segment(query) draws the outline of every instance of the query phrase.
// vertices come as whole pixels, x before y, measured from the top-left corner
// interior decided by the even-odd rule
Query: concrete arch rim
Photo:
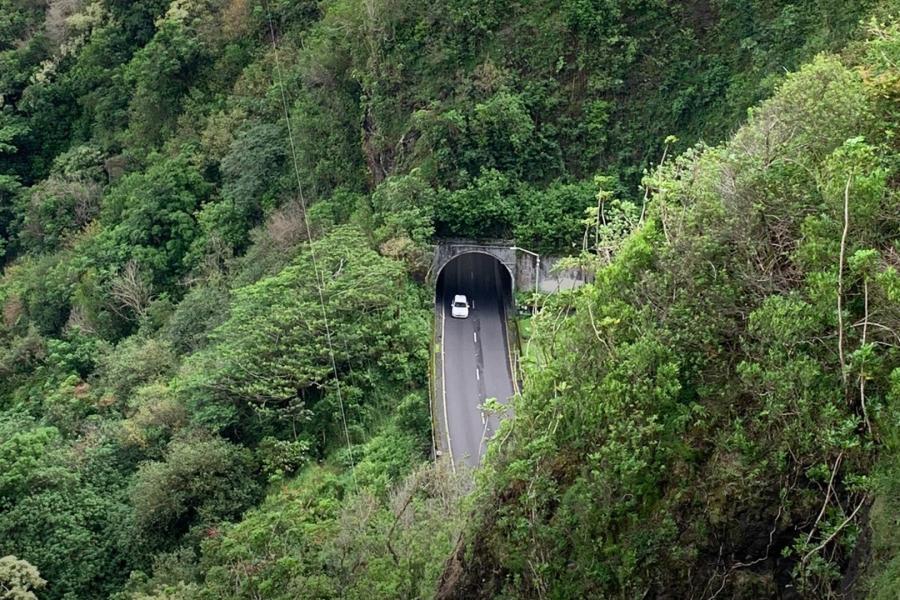
[[[463,251],[453,255],[440,266],[433,275],[434,285],[436,289],[441,275],[445,267],[461,256],[468,254],[480,254],[489,256],[505,268],[509,277],[510,283],[510,288],[511,292],[515,292],[515,275],[512,269],[500,258],[494,254],[486,250],[480,249],[473,249]]]

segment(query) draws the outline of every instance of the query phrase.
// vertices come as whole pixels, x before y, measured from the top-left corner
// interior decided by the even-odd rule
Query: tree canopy
[[[900,202],[897,192],[900,38],[898,1],[434,0],[0,0],[0,599],[422,598],[715,597],[893,598],[900,584],[900,437]],[[535,316],[509,314],[523,387],[477,474],[434,460],[432,411],[434,243],[453,238],[505,239],[583,270],[589,283],[574,291],[525,297]]]

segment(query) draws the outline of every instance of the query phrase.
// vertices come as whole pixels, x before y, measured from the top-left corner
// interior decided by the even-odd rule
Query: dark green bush
[[[146,544],[157,550],[171,549],[187,534],[195,544],[210,535],[210,531],[222,522],[235,520],[259,499],[260,487],[256,480],[257,466],[248,450],[219,438],[207,437],[198,432],[189,439],[177,439],[170,444],[163,461],[144,463],[136,472],[130,491],[130,497],[133,513],[135,541],[137,545]]]

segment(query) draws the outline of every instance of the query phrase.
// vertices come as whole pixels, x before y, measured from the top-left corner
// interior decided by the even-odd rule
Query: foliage
[[[46,584],[45,580],[41,578],[37,569],[26,561],[18,559],[14,556],[5,556],[0,559],[0,597],[4,600],[37,600],[33,590],[38,590]]]
[[[461,573],[453,584],[464,594],[566,597],[654,595],[689,596],[692,590],[717,590],[733,598],[773,594],[788,578],[804,597],[833,597],[864,544],[862,509],[878,497],[879,513],[890,495],[893,460],[887,457],[879,484],[868,477],[880,440],[892,444],[898,315],[893,285],[897,234],[898,197],[888,129],[877,119],[878,93],[838,59],[823,56],[787,78],[773,98],[761,104],[726,146],[697,148],[659,169],[648,182],[656,191],[645,222],[619,245],[611,262],[600,256],[594,282],[573,295],[549,300],[534,321],[532,342],[540,350],[526,369],[526,386],[507,445],[495,451],[480,499],[480,515],[470,528],[469,548],[448,571]],[[886,570],[879,584],[891,586],[891,526],[881,519],[879,541]]]
[[[187,292],[161,331],[162,337],[169,342],[178,354],[186,355],[205,347],[208,341],[208,334],[226,318],[229,298],[227,290],[223,289],[221,282],[210,282],[204,285],[198,285]]]
[[[272,495],[240,523],[229,526],[203,543],[202,587],[181,597],[250,598],[310,598],[342,595],[349,598],[380,597],[419,597],[429,595],[443,558],[455,543],[453,533],[462,515],[459,498],[466,490],[464,480],[434,466],[423,466],[412,473],[393,496],[377,497],[363,491],[356,493],[346,490],[334,475],[320,468],[313,469]],[[143,598],[141,589],[156,589],[160,593],[176,593],[178,583],[164,584],[162,570],[160,580],[136,586],[132,598]]]
[[[900,549],[897,542],[898,523],[894,517],[897,513],[898,485],[900,485],[900,463],[897,450],[898,436],[897,424],[898,396],[900,389],[900,370],[895,369],[891,374],[892,385],[887,397],[888,402],[883,410],[881,422],[884,433],[885,451],[874,474],[874,485],[875,497],[872,507],[871,527],[873,538],[872,548],[874,556],[866,587],[871,597],[879,599],[889,598],[900,582]]]
[[[78,232],[92,221],[99,213],[101,192],[105,177],[101,167],[101,157],[98,151],[88,146],[79,146],[58,157],[50,177],[30,189],[28,204],[23,213],[21,226],[22,248],[32,251],[45,251],[58,249],[66,240],[66,236]]]
[[[151,148],[160,143],[171,130],[185,96],[189,89],[189,82],[196,77],[203,62],[203,52],[191,22],[191,15],[184,8],[189,3],[171,5],[165,17],[155,24],[156,30],[152,39],[136,53],[123,72],[125,83],[134,89],[129,105],[129,124],[128,139],[138,148]]]
[[[454,191],[444,190],[437,202],[436,218],[438,231],[445,235],[455,232],[464,232],[474,238],[488,238],[502,235],[509,230],[514,218],[515,207],[513,203],[514,183],[509,177],[496,170],[489,170],[482,173],[467,187]]]
[[[539,252],[552,253],[567,246],[570,253],[583,232],[581,215],[595,202],[596,188],[590,181],[571,184],[554,184],[543,190],[528,187],[522,189],[517,197],[517,205],[520,212],[513,230],[516,241]]]
[[[255,467],[250,452],[220,438],[174,440],[167,450],[163,461],[143,463],[136,473],[130,495],[134,511],[134,523],[136,539],[156,549],[168,549],[184,535],[190,535],[197,543],[222,521],[238,519],[245,509],[251,506],[259,497],[259,487],[254,478]]]
[[[242,436],[258,437],[268,425],[281,435],[302,436],[321,449],[320,439],[343,439],[343,428],[363,423],[367,411],[374,409],[386,389],[398,389],[424,371],[426,316],[412,290],[404,292],[405,278],[401,265],[368,248],[364,237],[353,228],[338,228],[297,257],[294,262],[275,275],[236,291],[228,320],[213,333],[212,347],[193,358],[184,382],[187,397],[203,399],[197,417],[208,413],[218,427],[239,427]]]
[[[222,201],[206,205],[199,217],[208,244],[214,240],[224,242],[237,250],[245,250],[249,231],[260,222],[265,209],[270,208],[275,204],[271,191],[273,178],[282,172],[285,149],[283,145],[284,134],[280,127],[269,125],[258,125],[248,129],[236,137],[229,150],[220,163],[222,179]]]
[[[142,384],[153,382],[160,379],[169,373],[176,361],[175,355],[170,345],[154,339],[144,340],[135,337],[125,340],[103,357],[97,369],[97,375],[105,385],[106,390],[118,399],[127,399],[135,388]]]
[[[874,596],[896,587],[896,337],[900,289],[897,236],[898,9],[894,0],[660,2],[631,0],[584,1],[240,0],[0,0],[0,546],[0,587],[16,578],[18,595],[58,598],[426,597],[459,584],[463,595],[599,596],[780,594],[837,595],[842,583]],[[529,379],[513,426],[508,424],[470,502],[468,476],[424,465],[432,439],[426,375],[432,243],[441,237],[508,238],[544,254],[582,252],[569,260],[596,275],[592,287],[544,299],[525,359]],[[455,547],[464,520],[469,544]]]
[[[207,197],[210,187],[182,156],[174,159],[158,162],[144,173],[134,173],[123,178],[104,199],[101,217],[107,226],[86,250],[93,255],[98,264],[107,269],[121,269],[130,259],[149,272],[150,282],[165,289],[171,289],[176,279],[186,273],[191,265],[186,263],[191,243],[199,232],[194,213]]]
[[[0,422],[0,463],[4,474],[0,483],[0,536],[4,541],[4,549],[36,566],[47,581],[46,596],[53,598],[106,595],[120,586],[125,572],[133,565],[131,552],[121,534],[126,518],[123,482],[107,449],[95,442],[77,452],[66,447],[56,428],[38,426],[26,418],[6,415]],[[79,556],[78,562],[72,562],[72,556]]]

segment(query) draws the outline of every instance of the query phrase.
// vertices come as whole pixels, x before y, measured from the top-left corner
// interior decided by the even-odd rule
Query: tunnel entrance
[[[507,320],[513,301],[513,277],[508,267],[493,255],[475,250],[460,253],[447,261],[437,274],[435,294],[435,356],[433,417],[435,424],[435,450],[442,455],[446,452],[452,465],[463,464],[473,467],[478,465],[487,448],[487,444],[499,428],[504,411],[487,404],[489,398],[506,406],[515,393],[513,355],[510,350],[509,333]],[[455,295],[465,295],[469,305],[468,314],[454,313],[451,303]]]
[[[467,297],[474,310],[479,310],[479,303],[487,304],[498,304],[505,310],[513,305],[513,279],[508,267],[491,255],[478,252],[468,252],[455,257],[444,265],[437,277],[435,301],[439,304],[449,305],[455,295],[461,294]]]

